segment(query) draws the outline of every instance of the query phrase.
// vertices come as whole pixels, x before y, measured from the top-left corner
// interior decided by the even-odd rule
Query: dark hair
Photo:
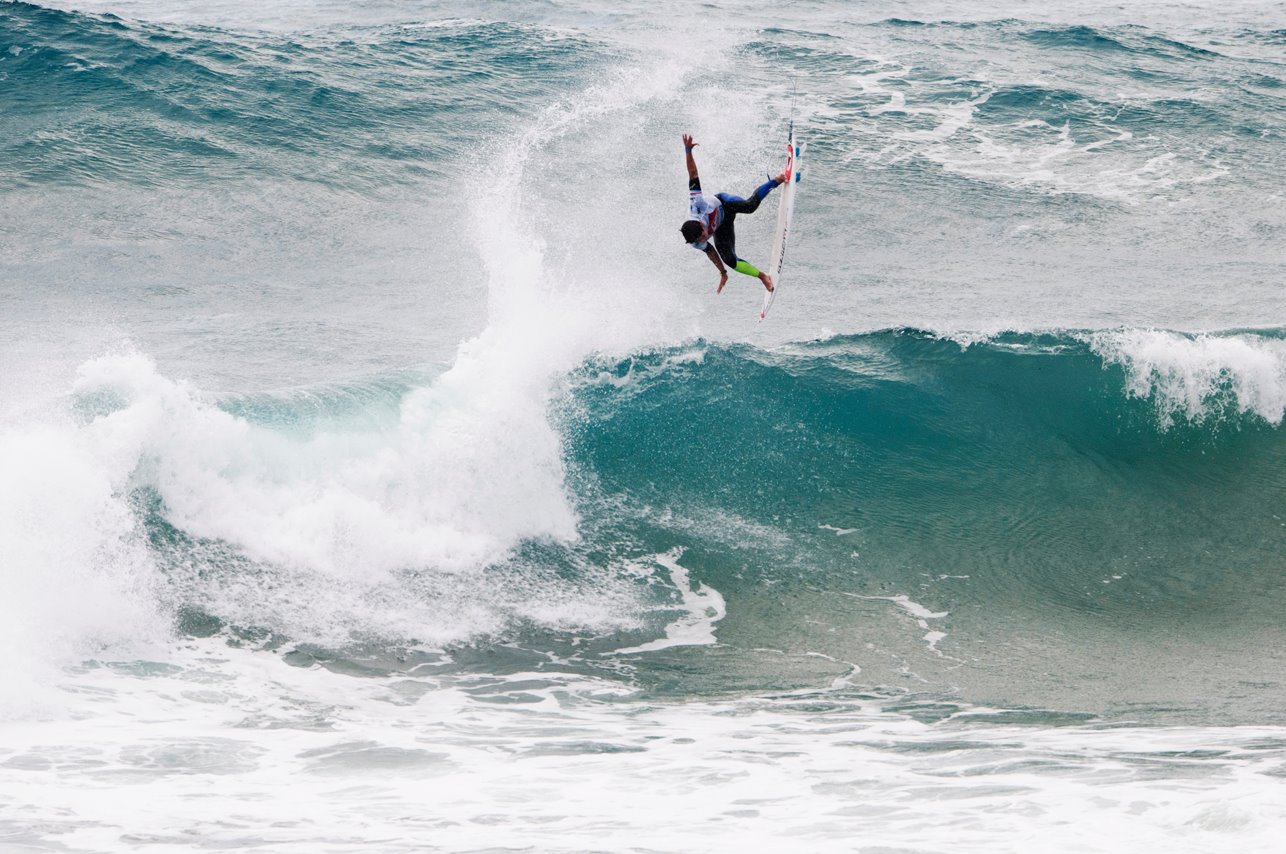
[[[686,242],[690,244],[698,241],[701,237],[703,229],[700,223],[695,220],[688,220],[683,223],[680,230],[683,235]]]

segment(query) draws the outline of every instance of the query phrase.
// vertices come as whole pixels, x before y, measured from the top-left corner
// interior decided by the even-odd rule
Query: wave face
[[[1284,535],[1286,343],[1276,332],[1197,337],[1150,331],[1000,336],[965,345],[910,330],[824,340],[769,353],[747,347],[703,346],[640,355],[587,374],[578,398],[589,422],[571,441],[573,460],[615,508],[612,539],[684,546],[697,574],[743,608],[743,594],[764,610],[737,634],[748,647],[796,648],[808,621],[834,631],[843,625],[835,597],[910,597],[935,613],[951,612],[930,630],[949,630],[913,658],[930,662],[947,650],[955,684],[970,684],[972,661],[1021,670],[1076,637],[1074,659],[1100,644],[1159,631],[1186,633],[1185,653],[1268,635],[1280,600],[1280,552]],[[1005,636],[1008,652],[987,646]],[[837,655],[852,661],[856,647]]]
[[[1193,518],[1210,518],[1220,528],[1257,505],[1267,525],[1281,479],[1282,421],[1286,400],[1286,343],[1275,333],[1193,336],[1147,331],[997,336],[966,344],[907,330],[839,338],[767,352],[744,346],[702,345],[635,356],[590,375],[576,397],[588,422],[571,439],[572,456],[605,490],[625,492],[644,502],[717,509],[792,537],[818,538],[816,522],[852,530],[876,565],[904,566],[904,553],[920,550],[916,569],[956,566],[972,552],[1022,585],[1059,581],[1074,598],[1083,595],[1082,583],[1123,562],[1182,567],[1194,541],[1214,533]],[[1108,542],[1081,533],[1118,529],[1121,540]],[[1269,528],[1251,528],[1247,540],[1265,543]],[[1132,539],[1156,540],[1141,559]],[[1267,568],[1261,553],[1249,563]],[[1175,507],[1178,494],[1191,504]],[[877,559],[870,552],[893,548]]]
[[[71,423],[56,434],[11,432],[6,494],[22,499],[5,516],[53,591],[14,598],[14,608],[80,602],[85,612],[65,625],[71,641],[162,629],[167,619],[195,638],[219,631],[291,645],[306,660],[369,658],[397,671],[397,651],[416,648],[509,649],[504,655],[557,655],[567,667],[595,674],[628,658],[633,681],[671,697],[802,685],[860,662],[861,683],[886,690],[912,671],[925,689],[978,702],[1204,718],[1214,696],[1226,716],[1229,681],[1258,679],[1263,661],[1221,657],[1276,632],[1286,497],[1286,336],[1272,330],[1196,336],[1156,331],[1008,334],[961,342],[914,330],[894,330],[766,349],[701,342],[585,362],[564,375],[553,398],[517,396],[508,384],[492,390],[494,365],[465,358],[440,376],[399,375],[374,384],[211,400],[135,355],[104,358],[81,367]],[[1150,647],[1153,671],[1109,652],[1160,635],[1169,643]],[[18,507],[34,503],[60,510],[20,535]],[[1275,717],[1252,696],[1234,714]],[[1073,677],[1091,653],[1100,659],[1093,676]],[[717,639],[723,652],[715,659],[692,655]],[[1182,659],[1183,685],[1147,675],[1172,673]],[[91,605],[106,596],[121,603],[106,615]],[[675,655],[686,661],[683,679],[671,672]]]

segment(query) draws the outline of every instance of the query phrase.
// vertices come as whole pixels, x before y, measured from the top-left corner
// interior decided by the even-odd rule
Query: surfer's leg
[[[734,270],[745,275],[759,279],[766,289],[771,292],[774,288],[771,276],[759,270],[753,265],[743,259],[737,259],[735,264],[732,266]]]
[[[714,245],[716,250],[726,266],[736,269],[739,262],[735,250],[735,233],[726,221],[714,234]]]
[[[731,214],[742,213],[751,213],[758,207],[760,200],[757,198],[746,199],[732,194],[721,193],[717,195],[723,205],[726,212]]]
[[[714,245],[725,265],[734,270],[745,275],[757,278],[771,291],[771,278],[761,272],[753,265],[743,259],[738,258],[735,251],[735,231],[733,225],[734,213],[728,211],[725,215],[725,221],[715,233],[713,237]]]
[[[717,194],[723,204],[725,210],[736,213],[751,213],[755,212],[763,200],[779,183],[774,177],[755,189],[750,199],[746,199],[728,194]]]
[[[756,206],[766,198],[771,191],[781,183],[777,178],[770,178],[769,180],[757,187],[753,194]]]
[[[724,219],[713,235],[714,247],[727,267],[735,269],[739,260],[736,255],[735,246],[735,225],[736,211],[729,208],[725,201]],[[734,199],[738,197],[728,197]]]
[[[737,213],[745,212],[745,207],[748,203],[746,199],[738,196],[726,193],[717,193],[716,196],[722,204],[726,216],[733,215]]]
[[[715,246],[726,266],[742,274],[763,280],[764,276],[756,267],[745,260],[735,256],[735,239],[731,237],[721,241],[716,235]]]

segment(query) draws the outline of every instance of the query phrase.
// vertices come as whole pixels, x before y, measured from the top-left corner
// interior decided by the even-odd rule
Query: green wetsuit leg
[[[757,278],[760,274],[759,270],[747,261],[740,259],[739,258],[734,268],[739,273]]]

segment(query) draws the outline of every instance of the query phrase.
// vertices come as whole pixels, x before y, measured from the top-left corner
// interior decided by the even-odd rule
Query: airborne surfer
[[[698,172],[692,153],[697,144],[690,134],[684,133],[683,138],[689,182],[690,201],[689,216],[680,229],[686,242],[694,248],[703,251],[720,272],[721,279],[716,293],[721,293],[728,280],[727,267],[746,275],[757,277],[769,292],[773,292],[772,278],[736,255],[734,224],[736,215],[740,213],[753,213],[772,189],[785,182],[787,176],[785,171],[756,188],[750,200],[720,192],[712,198],[702,194]]]

